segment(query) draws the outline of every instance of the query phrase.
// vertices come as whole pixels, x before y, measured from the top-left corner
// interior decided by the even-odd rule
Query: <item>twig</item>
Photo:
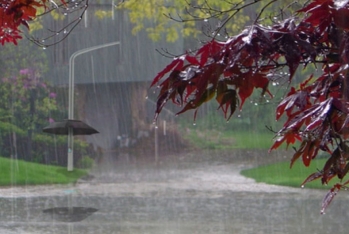
[[[62,28],[58,30],[45,29],[47,30],[52,34],[48,36],[43,38],[34,38],[34,36],[29,36],[25,35],[27,39],[31,41],[37,45],[44,48],[57,44],[66,39],[77,25],[81,22],[82,18],[88,7],[89,0],[81,0],[78,5],[76,2],[70,1],[66,2],[66,4],[68,4],[69,13],[73,13],[82,10],[82,12],[77,18],[66,25]],[[41,17],[50,12],[54,10],[58,10],[61,8],[66,8],[67,6],[63,4],[60,4],[58,9],[56,8],[51,9],[42,14],[36,17]],[[45,43],[46,41],[56,37],[62,33],[63,32],[65,32],[63,37],[62,37],[58,40],[52,43]],[[69,3],[70,3],[74,4],[74,8],[69,8]],[[81,4],[84,3],[83,7]]]

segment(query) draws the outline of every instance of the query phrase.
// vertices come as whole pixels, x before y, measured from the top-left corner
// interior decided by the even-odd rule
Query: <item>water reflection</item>
[[[344,208],[347,202],[343,199],[339,199],[330,207],[329,214],[321,216],[318,211],[321,198],[311,198],[297,194],[291,194],[275,193],[271,194],[265,193],[227,192],[225,196],[217,198],[201,197],[111,197],[107,198],[93,197],[84,197],[79,199],[79,204],[87,204],[99,207],[99,211],[79,222],[73,223],[71,233],[189,233],[303,233],[345,233],[345,228],[342,224],[346,222],[348,215],[348,210]],[[4,198],[0,199],[2,209],[1,214],[1,233],[68,233],[69,225],[58,220],[54,220],[42,212],[47,198],[39,197],[35,198],[24,198],[12,199]],[[60,204],[66,202],[61,197],[55,197],[56,202]]]
[[[62,222],[79,222],[85,219],[92,214],[97,211],[97,209],[89,207],[53,207],[55,208],[51,208],[43,210],[43,213],[47,214],[53,219]]]

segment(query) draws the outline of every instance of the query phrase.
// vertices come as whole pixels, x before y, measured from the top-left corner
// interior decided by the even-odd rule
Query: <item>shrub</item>
[[[88,169],[92,168],[94,164],[94,160],[91,157],[87,156],[83,156],[80,160],[78,164],[78,167],[84,169]]]

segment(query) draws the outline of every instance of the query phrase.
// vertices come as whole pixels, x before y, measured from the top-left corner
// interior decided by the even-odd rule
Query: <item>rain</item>
[[[56,233],[180,234],[281,233],[346,233],[346,227],[337,223],[345,223],[349,214],[346,206],[347,193],[339,193],[325,216],[320,215],[319,208],[325,192],[319,190],[281,186],[257,182],[240,174],[242,170],[272,163],[290,160],[291,152],[283,150],[268,153],[268,148],[246,147],[237,143],[236,136],[228,138],[224,136],[228,130],[244,132],[257,145],[265,139],[255,134],[259,123],[277,125],[268,105],[276,100],[260,100],[259,96],[252,97],[248,107],[242,112],[237,113],[227,122],[217,111],[217,106],[210,103],[201,107],[194,121],[193,112],[176,115],[182,108],[169,105],[164,107],[155,123],[154,118],[158,88],[150,88],[151,81],[172,59],[169,55],[178,55],[200,43],[194,38],[185,38],[180,35],[176,41],[169,43],[164,35],[156,41],[150,38],[146,29],[133,33],[133,24],[126,10],[117,10],[114,1],[90,1],[88,7],[81,5],[80,10],[72,13],[61,12],[66,17],[56,20],[46,16],[42,20],[43,29],[27,35],[31,40],[23,39],[18,46],[7,45],[0,56],[2,77],[0,112],[0,133],[3,141],[0,145],[0,155],[9,160],[11,184],[0,187],[0,234],[31,233],[43,234]],[[51,165],[60,167],[57,174],[68,177],[72,173],[79,173],[80,169],[88,172],[74,181],[65,183],[50,183],[50,170]],[[46,183],[32,182],[31,175],[35,167],[23,166],[21,161],[27,161],[47,167]],[[98,18],[96,14],[102,11],[111,13],[106,17]],[[23,182],[19,182],[19,171],[27,172]],[[271,84],[280,90],[279,79]],[[75,27],[64,27],[77,19]],[[268,132],[270,139],[270,147],[274,133]],[[184,79],[191,77],[190,73],[182,75]],[[205,18],[202,24],[208,24],[210,19]],[[151,26],[155,22],[148,21],[145,26]]]

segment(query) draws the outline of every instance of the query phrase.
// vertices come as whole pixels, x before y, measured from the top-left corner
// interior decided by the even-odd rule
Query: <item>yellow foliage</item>
[[[111,17],[112,15],[112,11],[110,10],[111,11],[100,10],[96,10],[94,14],[95,14],[95,15],[98,19],[102,19],[107,17]]]
[[[37,19],[30,21],[29,24],[30,31],[29,31],[30,33],[35,31],[38,30],[43,29],[43,27],[41,21]]]
[[[170,42],[174,42],[179,38],[178,33],[179,32],[175,29],[177,28],[171,27],[167,29],[166,36],[166,41]]]
[[[29,27],[30,28],[29,33],[34,32],[34,31],[42,29],[43,27],[40,19],[36,18],[30,21],[28,21]],[[43,13],[44,13],[44,9],[40,8],[37,8],[37,15],[39,15]]]
[[[195,37],[193,38],[197,37],[200,32],[198,30],[191,28],[183,28],[182,31],[182,35],[185,37]]]
[[[157,41],[161,38],[161,34],[156,32],[154,28],[147,28],[146,30],[148,34],[148,35],[152,40]]]
[[[185,37],[199,36],[203,28],[197,26],[196,21],[192,18],[198,18],[203,19],[207,18],[212,14],[229,10],[237,3],[242,3],[242,0],[232,0],[228,1],[224,0],[196,0],[195,7],[188,6],[188,0],[177,0],[173,1],[169,0],[128,0],[118,6],[118,9],[122,9],[127,10],[130,20],[134,25],[132,31],[134,34],[143,29],[145,29],[151,39],[156,41],[160,39],[163,33],[168,42],[174,42],[178,39],[180,34]],[[236,20],[229,22],[226,29],[233,32],[239,31],[250,18],[242,12],[237,15]],[[210,6],[211,12],[203,9],[208,6]],[[184,23],[175,23],[175,20],[184,21]],[[218,20],[224,20],[218,16]],[[201,5],[203,8],[199,9]]]
[[[64,15],[59,12],[55,11],[51,11],[51,15],[54,20],[62,20],[66,17]]]

